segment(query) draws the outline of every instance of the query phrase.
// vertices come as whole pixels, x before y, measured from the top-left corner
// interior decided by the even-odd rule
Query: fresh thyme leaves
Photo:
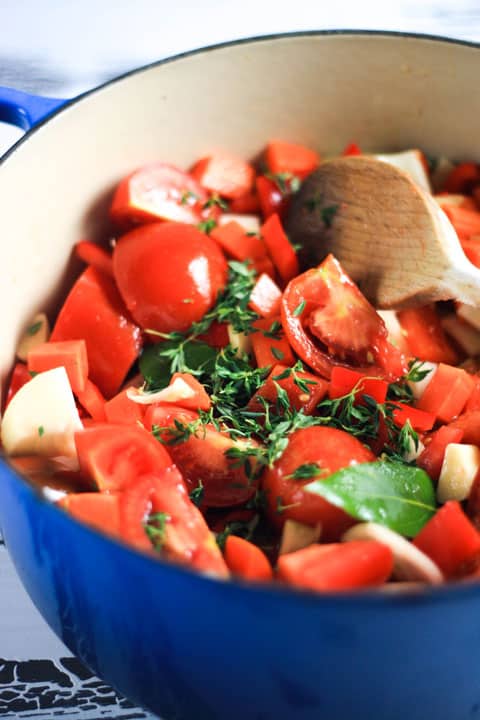
[[[28,326],[26,333],[30,336],[34,335],[41,329],[42,325],[42,321],[40,320]]]
[[[228,203],[217,194],[215,192],[204,204],[202,209],[207,209],[215,206],[219,208],[224,211],[228,211],[229,208]]]
[[[44,431],[44,426],[40,425],[38,428],[38,436],[41,437],[44,435],[45,429]]]
[[[293,311],[293,313],[292,313],[294,317],[298,317],[302,314],[304,310],[306,305],[306,301],[303,299],[297,306]]]
[[[271,345],[270,350],[272,354],[276,359],[280,361],[284,359],[284,352],[278,348],[272,346]]]
[[[283,336],[283,329],[281,323],[275,319],[272,323],[268,330],[264,330],[262,334],[266,337],[273,339],[281,339]]]
[[[432,370],[428,367],[424,368],[424,362],[420,360],[412,360],[409,364],[409,369],[406,375],[397,382],[389,385],[387,396],[389,400],[395,400],[410,403],[413,401],[413,393],[409,383],[415,383],[425,379]]]
[[[276,513],[279,514],[283,513],[284,511],[293,507],[295,507],[300,504],[298,503],[292,503],[284,505],[281,497],[277,495],[276,502]]]
[[[248,521],[234,520],[226,524],[224,530],[217,534],[216,541],[221,550],[223,551],[226,541],[229,535],[235,535],[243,538],[247,540],[251,540],[259,522],[259,515],[255,514],[252,519]]]
[[[146,522],[143,525],[146,533],[155,549],[160,550],[162,549],[165,541],[166,529],[166,525],[170,518],[168,514],[164,512],[157,512],[149,515]]]
[[[201,222],[197,225],[197,227],[200,231],[209,234],[217,225],[216,219],[210,218],[206,220]]]
[[[285,476],[285,479],[291,479],[298,480],[311,479],[322,475],[322,470],[318,464],[319,463],[305,463],[296,468],[296,470],[291,474]]]
[[[192,204],[198,201],[198,196],[196,194],[189,190],[185,190],[181,195],[180,204],[184,205],[187,204]]]
[[[338,204],[322,207],[324,200],[323,195],[314,195],[306,200],[304,204],[307,210],[311,213],[319,210],[321,218],[326,228],[331,228],[333,220],[339,208]]]
[[[248,334],[256,331],[251,325],[259,316],[247,306],[255,283],[255,273],[243,263],[232,260],[229,264],[229,279],[226,287],[219,297],[214,307],[198,322],[193,324],[187,332],[160,333],[147,330],[150,334],[162,337],[162,342],[146,347],[140,359],[140,370],[145,379],[147,390],[156,390],[167,386],[173,372],[188,372],[198,377],[207,378],[214,372],[217,351],[197,338],[207,332],[214,321],[230,324],[234,331]]]
[[[284,195],[295,193],[300,189],[301,181],[299,177],[289,172],[271,173],[267,171],[266,177],[274,182],[278,188],[280,192]]]
[[[201,479],[200,479],[197,486],[189,494],[190,499],[195,506],[199,507],[202,503],[204,495],[204,486]]]

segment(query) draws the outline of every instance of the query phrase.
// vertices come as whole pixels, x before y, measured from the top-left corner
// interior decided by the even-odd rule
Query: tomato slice
[[[175,467],[171,466],[140,477],[122,492],[120,498],[120,533],[124,540],[138,549],[149,552],[158,552],[165,558],[181,562],[199,570],[210,572],[225,578],[228,572],[220,551],[202,515],[189,499],[181,474]],[[161,525],[155,541],[149,537],[145,527],[150,518],[154,526],[154,514],[161,514]]]
[[[323,498],[303,490],[303,487],[314,479],[297,479],[290,477],[302,464],[317,463],[322,472],[321,478],[352,464],[375,461],[375,455],[356,438],[341,430],[320,425],[296,431],[289,436],[288,446],[278,461],[267,471],[262,480],[263,487],[266,492],[270,519],[277,526],[282,526],[287,518],[312,526],[322,523],[322,540],[330,541],[339,539],[343,532],[355,521],[342,510],[332,505]]]
[[[309,270],[293,279],[284,291],[281,308],[283,326],[290,343],[301,359],[322,376],[329,378],[334,365],[367,365],[365,371],[371,373],[376,357],[380,358],[380,344],[385,342],[387,331],[382,319],[342,269],[339,262],[330,254],[318,267]]]
[[[159,471],[171,467],[173,462],[167,450],[148,432],[143,428],[133,425],[108,424],[90,427],[76,433],[75,438],[81,472],[87,477],[91,479],[99,490],[108,492],[121,490],[137,480],[139,476]]]
[[[196,224],[201,220],[202,209],[208,198],[208,194],[194,178],[190,175],[171,165],[163,163],[156,163],[147,165],[136,170],[121,181],[116,190],[110,210],[111,219],[121,227],[161,220],[166,220]]]
[[[243,447],[240,441],[234,441],[227,434],[217,431],[211,424],[200,428],[197,434],[190,435],[187,439],[167,445],[169,453],[181,471],[190,490],[196,488],[200,478],[204,488],[203,500],[206,507],[223,507],[246,502],[254,493],[258,481],[247,477],[243,466],[225,454],[230,450]],[[198,417],[197,413],[168,404],[151,405],[145,415],[145,426],[150,429],[156,426],[160,428],[174,428],[176,422],[187,424],[195,421]],[[168,429],[164,436],[166,440],[170,439]],[[253,440],[248,444],[255,445]]]

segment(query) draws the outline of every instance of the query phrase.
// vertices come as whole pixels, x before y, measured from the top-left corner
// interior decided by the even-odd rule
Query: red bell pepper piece
[[[258,258],[264,257],[267,253],[265,245],[261,238],[255,235],[248,235],[242,225],[235,221],[231,221],[221,226],[215,228],[210,232],[210,237],[215,240],[226,254],[230,257],[239,261],[252,260]]]
[[[273,338],[265,335],[270,329],[275,321],[280,322],[280,317],[275,318],[273,317],[269,319],[263,318],[254,322],[252,326],[258,330],[250,335],[254,356],[258,367],[266,367],[280,363],[287,366],[293,366],[295,363],[295,358],[288,342],[283,333],[277,335]]]
[[[393,556],[390,548],[376,541],[359,540],[350,542],[319,545],[315,544],[294,552],[281,555],[278,560],[278,577],[288,584],[307,589],[319,591],[340,591],[383,584],[390,577],[393,567]]]
[[[287,283],[299,273],[299,265],[296,253],[289,241],[283,229],[279,216],[276,213],[271,215],[261,227],[261,235],[263,238],[269,254],[283,282]]]
[[[393,403],[395,407],[392,414],[393,420],[400,428],[408,421],[415,431],[425,432],[431,429],[435,422],[436,417],[434,413],[427,412],[403,403]]]
[[[5,408],[17,392],[24,384],[31,380],[32,376],[30,373],[26,364],[21,362],[17,362],[14,367],[11,375],[5,399]]]
[[[77,340],[49,341],[38,345],[28,352],[27,364],[30,373],[35,373],[50,370],[54,368],[63,366],[66,370],[71,387],[74,393],[85,391],[86,382],[88,375],[88,362],[86,344],[82,338]]]
[[[359,402],[362,395],[367,395],[373,398],[377,403],[381,404],[385,402],[388,389],[388,383],[380,378],[376,377],[370,377],[357,371],[347,368],[339,366],[334,366],[331,373],[329,392],[329,397],[333,399],[342,397],[348,394],[355,389],[355,394],[359,396]]]
[[[440,421],[448,423],[461,413],[474,388],[475,382],[472,376],[463,369],[440,363],[434,373],[432,378],[417,404],[418,409],[435,414]]]
[[[247,540],[234,535],[229,535],[225,541],[224,558],[226,563],[231,573],[246,580],[253,581],[268,581],[273,579],[273,572],[269,561],[260,548]]]
[[[276,183],[271,179],[265,176],[258,176],[256,179],[256,188],[262,215],[266,219],[276,212],[282,219],[288,209],[289,201],[289,193],[282,192]]]
[[[255,190],[252,190],[238,197],[234,198],[229,201],[229,211],[233,213],[246,214],[258,214],[261,209],[259,198]]]
[[[105,411],[105,399],[99,389],[91,380],[87,378],[84,390],[81,392],[76,392],[77,399],[81,406],[95,422],[103,422],[107,419]]]
[[[431,558],[448,578],[461,575],[467,572],[471,565],[477,561],[480,555],[480,535],[462,510],[460,504],[456,501],[449,501],[428,521],[413,541],[414,545]]]
[[[433,305],[399,311],[397,315],[400,324],[405,335],[411,354],[419,359],[432,362],[442,362],[454,365],[459,362],[460,358],[445,334],[439,317]]]
[[[354,142],[352,142],[345,147],[342,153],[343,156],[357,156],[362,154],[362,152],[358,144]]]
[[[120,528],[119,495],[115,493],[109,494],[104,494],[96,492],[88,492],[84,493],[75,493],[69,494],[59,500],[58,505],[64,509],[76,519],[108,534],[118,537],[120,536]]]
[[[456,194],[465,194],[469,193],[474,185],[480,183],[480,169],[475,163],[469,162],[463,162],[458,165],[450,172],[445,181],[443,190],[449,193]]]
[[[104,410],[107,422],[115,424],[137,425],[142,423],[145,412],[145,406],[135,402],[127,396],[127,388],[118,393],[104,404]]]
[[[320,163],[320,157],[318,153],[302,145],[283,141],[276,140],[268,143],[265,153],[265,158],[267,166],[272,173],[289,173],[302,179],[308,175],[316,169]]]
[[[255,412],[263,412],[264,406],[261,399],[266,399],[270,404],[275,404],[278,398],[278,386],[286,392],[291,406],[296,410],[302,410],[305,415],[312,415],[318,404],[326,395],[328,388],[328,382],[324,379],[307,372],[292,372],[287,365],[276,364],[264,382],[251,398],[248,404],[248,409]]]
[[[141,331],[131,320],[115,285],[111,279],[91,266],[82,273],[73,286],[58,316],[50,338],[52,342],[65,340],[84,339],[86,343],[90,378],[107,398],[112,397],[118,390],[132,364],[138,356],[141,346]]]
[[[464,434],[462,429],[447,425],[442,426],[432,434],[430,441],[417,459],[417,465],[428,473],[432,480],[437,481],[439,477],[447,445],[451,443],[461,443]]]
[[[463,251],[470,262],[475,266],[480,268],[480,244],[479,240],[472,237],[468,239],[460,239],[460,243],[462,247]]]
[[[467,240],[476,235],[480,234],[480,212],[473,210],[469,210],[458,206],[446,204],[443,209],[453,226],[460,240]]]
[[[87,240],[81,240],[75,246],[75,253],[80,259],[88,265],[91,265],[101,272],[103,272],[113,278],[113,262],[111,254],[97,244]]]

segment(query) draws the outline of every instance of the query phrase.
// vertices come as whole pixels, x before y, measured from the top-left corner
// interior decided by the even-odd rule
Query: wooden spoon
[[[480,305],[480,270],[470,263],[464,254],[455,231],[446,216],[429,194],[417,186],[406,173],[387,163],[369,156],[340,158],[325,162],[305,180],[298,194],[293,197],[286,224],[290,240],[300,246],[300,260],[304,267],[316,265],[329,253],[333,253],[370,301],[378,308],[403,308],[416,306],[439,300],[456,299],[471,305]]]

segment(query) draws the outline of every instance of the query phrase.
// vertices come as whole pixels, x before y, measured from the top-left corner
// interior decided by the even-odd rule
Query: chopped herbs
[[[268,172],[265,173],[266,177],[275,183],[282,195],[287,195],[298,192],[301,186],[301,182],[300,178],[289,172],[272,173]]]
[[[224,529],[216,535],[216,541],[221,550],[223,551],[226,541],[229,535],[235,535],[243,538],[247,540],[251,540],[259,521],[259,515],[255,514],[250,521],[234,520],[226,524]]]
[[[189,493],[189,497],[196,507],[200,507],[202,503],[204,495],[204,486],[201,479],[200,479],[196,488],[195,488]]]
[[[149,515],[147,520],[143,526],[147,535],[155,549],[159,551],[162,550],[165,541],[166,531],[166,526],[171,517],[166,512],[157,512]]]
[[[273,339],[281,339],[283,336],[283,327],[279,321],[273,321],[272,324],[268,330],[264,330],[263,333],[264,336]]]
[[[333,220],[339,208],[338,204],[323,207],[324,199],[323,195],[314,195],[306,200],[304,204],[305,207],[311,214],[319,209],[321,218],[326,228],[331,228]]]
[[[42,425],[38,427],[38,436],[41,437],[44,435],[45,430],[44,429],[44,425],[43,427]]]
[[[190,190],[187,190],[182,193],[181,197],[180,202],[182,205],[189,204],[193,204],[199,200],[198,196]]]
[[[29,336],[33,336],[38,333],[42,326],[42,320],[39,320],[28,327],[26,332]]]
[[[296,468],[296,470],[291,474],[285,476],[285,479],[301,480],[314,478],[322,475],[323,472],[318,463],[305,463]]]
[[[206,220],[201,222],[197,225],[197,228],[201,231],[207,234],[211,234],[210,233],[217,225],[216,219],[210,218]]]
[[[203,209],[207,209],[213,207],[218,207],[224,211],[228,211],[229,208],[228,203],[217,194],[213,194],[203,205]]]
[[[327,206],[321,210],[321,216],[322,220],[327,228],[331,228],[333,220],[338,210],[339,206],[337,205]]]
[[[293,311],[293,313],[292,313],[294,317],[297,317],[301,316],[306,306],[306,301],[303,299],[299,304]]]
[[[280,361],[284,359],[284,352],[277,348],[271,345],[270,350],[272,354],[276,359]]]

